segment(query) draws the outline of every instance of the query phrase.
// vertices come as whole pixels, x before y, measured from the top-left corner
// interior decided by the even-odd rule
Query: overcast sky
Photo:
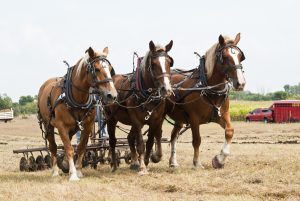
[[[241,39],[239,46],[245,53],[246,59],[243,63],[247,83],[245,89],[254,92],[266,93],[283,89],[284,84],[294,85],[300,83],[300,9],[300,1],[295,0],[275,1],[250,0],[202,1],[198,0],[190,1],[169,1],[157,0],[147,1],[137,0],[77,1],[73,0],[67,1],[60,0],[42,1],[34,0],[18,1],[1,1],[0,14],[0,56],[1,60],[0,70],[0,94],[5,93],[17,102],[21,95],[36,95],[41,85],[46,79],[56,76],[63,76],[66,72],[66,66],[61,62],[66,59],[70,64],[74,64],[83,56],[86,49],[90,46],[101,51],[105,46],[109,47],[109,58],[117,73],[126,73],[132,71],[132,55],[135,50],[142,56],[148,49],[149,40],[165,45],[172,39],[174,44],[170,54],[175,59],[175,66],[188,69],[197,67],[198,61],[192,52],[196,51],[202,54],[216,42],[220,34],[228,35],[233,37],[241,31]]]

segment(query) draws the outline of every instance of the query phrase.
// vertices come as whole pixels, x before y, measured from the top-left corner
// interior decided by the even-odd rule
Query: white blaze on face
[[[165,61],[166,63],[166,58],[165,56],[161,56],[160,55],[159,60],[162,70],[163,73],[166,73],[166,68]],[[171,91],[171,87],[169,78],[166,76],[162,77],[164,78],[164,84],[167,91]]]
[[[111,78],[111,73],[110,75],[109,67],[107,63],[107,62],[100,61],[103,62],[101,64],[105,71],[107,76],[107,78]],[[110,85],[112,90],[116,90],[115,89],[113,81],[109,81]]]
[[[241,63],[239,61],[238,58],[239,51],[237,51],[233,48],[228,48],[229,55],[231,56],[236,66],[237,65]],[[245,83],[245,79],[243,74],[242,69],[238,69],[236,70],[237,72],[237,77],[239,84],[244,85]]]

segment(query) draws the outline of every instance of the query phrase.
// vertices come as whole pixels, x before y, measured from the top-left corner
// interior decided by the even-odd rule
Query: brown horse
[[[116,142],[115,130],[117,122],[119,121],[124,124],[132,126],[128,136],[128,140],[131,152],[131,168],[136,168],[140,167],[140,174],[147,174],[147,170],[144,161],[144,151],[145,149],[141,129],[145,124],[149,124],[149,136],[153,136],[161,133],[160,131],[164,119],[165,103],[165,98],[170,96],[172,93],[170,82],[170,67],[172,66],[173,60],[167,53],[172,47],[173,41],[164,47],[160,46],[155,46],[151,40],[148,47],[150,49],[142,59],[135,72],[131,74],[123,75],[117,75],[113,77],[115,86],[118,90],[118,103],[116,103],[107,108],[107,126],[110,142],[110,146],[112,154],[113,172],[117,169],[115,150]]]
[[[66,156],[68,163],[64,162],[63,164],[69,170],[70,180],[79,180],[79,177],[82,177],[82,161],[89,135],[93,126],[95,117],[94,98],[94,94],[98,94],[105,103],[110,103],[115,100],[117,96],[117,92],[114,86],[111,76],[112,67],[106,58],[108,53],[108,47],[104,48],[103,52],[99,53],[95,51],[90,47],[86,52],[85,56],[79,60],[75,66],[68,68],[68,73],[62,78],[53,78],[46,81],[40,88],[38,96],[38,116],[41,128],[44,126],[45,136],[49,142],[49,148],[51,153],[53,170],[52,176],[58,176],[57,155],[57,147],[54,135],[54,128],[57,128],[65,149]],[[74,150],[71,142],[72,136],[79,130],[81,130],[81,137],[79,145],[77,147],[78,158],[75,167],[73,159],[74,155]]]
[[[229,85],[231,82],[235,90],[243,90],[245,83],[241,62],[245,59],[243,52],[236,46],[240,40],[240,34],[237,34],[234,40],[227,37],[219,36],[219,42],[215,44],[206,52],[205,56],[201,58],[199,67],[191,71],[191,73],[176,73],[171,75],[171,83],[177,90],[174,89],[175,93],[167,102],[166,111],[168,116],[176,122],[171,134],[171,156],[168,164],[172,167],[178,166],[176,158],[176,142],[179,132],[184,124],[189,124],[192,131],[192,144],[194,148],[193,166],[197,167],[202,167],[199,157],[199,148],[201,143],[201,139],[199,129],[199,125],[211,122],[218,123],[221,127],[225,129],[225,142],[220,154],[214,157],[212,164],[214,168],[219,168],[224,167],[225,159],[230,153],[230,146],[234,131],[230,118],[228,93],[230,88]]]

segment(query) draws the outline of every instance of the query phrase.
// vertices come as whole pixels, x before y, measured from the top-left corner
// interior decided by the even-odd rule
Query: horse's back
[[[50,113],[48,106],[48,96],[49,98],[51,93],[51,99],[56,98],[59,94],[59,90],[60,83],[62,80],[62,78],[60,77],[55,77],[49,79],[43,83],[39,90],[38,97],[38,105],[39,111],[43,118],[47,117],[51,114]],[[53,95],[52,93],[53,91]]]

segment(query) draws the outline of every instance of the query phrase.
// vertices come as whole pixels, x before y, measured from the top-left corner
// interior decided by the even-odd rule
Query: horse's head
[[[95,51],[90,47],[85,51],[88,55],[87,64],[87,71],[89,75],[89,80],[90,86],[92,86],[95,90],[95,92],[99,94],[102,98],[105,103],[113,102],[117,97],[117,92],[114,85],[112,78],[112,77],[115,73],[113,68],[108,59],[107,60],[108,51],[108,47],[104,48],[102,53],[97,52]]]
[[[234,89],[239,90],[239,91],[243,90],[246,83],[244,76],[244,74],[241,62],[246,59],[245,58],[244,54],[242,51],[237,45],[240,40],[240,33],[238,33],[235,38],[234,40],[229,39],[225,39],[221,34],[219,37],[219,47],[216,52],[217,60],[219,63],[222,69],[221,69],[225,74],[227,78],[232,80]]]
[[[149,46],[150,51],[148,61],[149,59],[149,65],[147,68],[151,75],[152,80],[156,88],[158,88],[160,93],[163,98],[165,98],[169,96],[173,93],[170,82],[170,67],[172,67],[174,62],[172,58],[167,53],[171,50],[173,43],[171,39],[170,43],[165,46],[166,47],[157,46],[152,42],[154,41],[150,41]]]

